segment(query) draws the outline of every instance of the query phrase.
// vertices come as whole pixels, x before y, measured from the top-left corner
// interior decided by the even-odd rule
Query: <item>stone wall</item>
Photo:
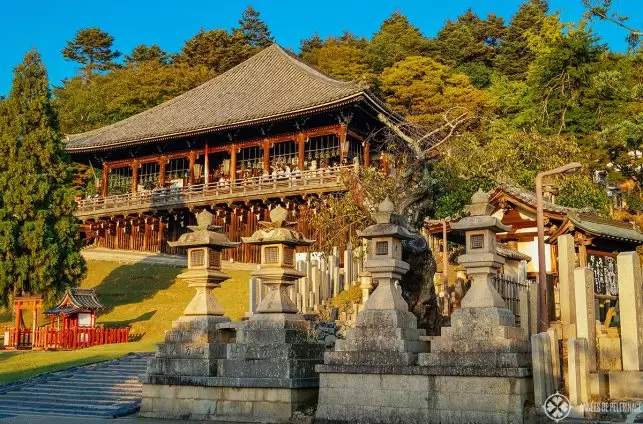
[[[240,416],[246,422],[268,422],[272,423],[289,421],[293,412],[299,407],[314,402],[317,396],[317,388],[303,388],[299,389],[281,388],[219,387],[176,385],[155,385],[145,384],[143,388],[143,399],[140,411],[141,415],[147,417],[170,419],[210,420],[239,422]]]
[[[519,377],[510,378],[504,377],[415,375],[407,374],[362,374],[322,373],[320,381],[320,396],[316,422],[323,423],[363,422],[374,423],[414,423],[418,422],[439,423],[523,423],[522,413],[509,411],[522,411],[528,398],[531,397],[531,378]]]

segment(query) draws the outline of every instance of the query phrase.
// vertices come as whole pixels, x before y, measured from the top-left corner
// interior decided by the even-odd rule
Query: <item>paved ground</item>
[[[187,267],[187,261],[186,257],[161,254],[157,254],[135,251],[130,251],[116,250],[101,248],[90,247],[82,250],[82,254],[86,259],[93,260],[99,260],[123,263],[131,264],[132,263],[144,263],[166,265],[180,267]],[[256,269],[257,265],[237,262],[222,261],[222,267],[225,269],[233,269],[252,270]]]
[[[87,422],[88,418],[111,418],[129,415],[139,410],[141,399],[142,387],[138,377],[145,372],[149,354],[129,354],[122,358],[48,374],[11,385],[0,387],[0,422],[36,422],[34,416],[42,417],[43,422],[69,422],[70,417],[78,417],[80,422]]]

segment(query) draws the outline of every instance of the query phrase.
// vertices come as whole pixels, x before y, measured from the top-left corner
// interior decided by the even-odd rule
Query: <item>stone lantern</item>
[[[259,221],[260,229],[250,237],[242,237],[243,243],[261,245],[261,267],[250,274],[254,277],[260,278],[263,284],[267,286],[269,291],[259,304],[251,320],[269,319],[273,320],[284,319],[290,320],[295,319],[303,319],[302,315],[297,315],[298,309],[294,302],[289,298],[288,289],[298,279],[307,276],[304,272],[298,271],[295,267],[295,254],[297,246],[311,246],[315,240],[308,240],[299,232],[294,229],[296,223],[287,221],[287,210],[280,205],[270,211],[270,222]]]
[[[506,308],[505,302],[492,284],[492,279],[506,261],[496,253],[496,233],[509,231],[512,227],[502,224],[498,218],[489,215],[492,211],[488,194],[480,189],[472,196],[471,203],[466,208],[470,215],[451,225],[451,229],[465,232],[466,244],[466,253],[458,257],[458,261],[466,270],[467,274],[473,278],[473,284],[461,302],[461,308],[476,307],[489,307]]]
[[[378,210],[375,214],[376,224],[370,226],[357,234],[367,241],[368,256],[363,267],[371,274],[373,280],[381,284],[382,281],[388,282],[392,284],[401,280],[402,276],[409,270],[409,266],[407,262],[402,261],[402,241],[413,238],[413,235],[404,228],[391,222],[391,219],[394,214],[394,205],[388,197],[378,206]]]
[[[213,215],[206,209],[197,214],[197,225],[188,227],[192,232],[181,235],[178,241],[167,243],[173,247],[182,247],[187,248],[188,260],[188,271],[179,275],[178,278],[187,281],[189,286],[196,288],[196,294],[184,311],[184,316],[224,316],[223,307],[219,304],[211,293],[212,289],[219,287],[220,283],[231,277],[221,271],[221,253],[223,249],[235,247],[241,243],[231,242],[225,234],[221,232],[221,227],[212,225]]]
[[[177,277],[188,282],[189,287],[196,288],[196,294],[185,309],[184,314],[172,323],[172,328],[165,333],[165,342],[157,345],[155,357],[149,361],[144,388],[145,410],[150,410],[148,391],[154,391],[154,385],[175,384],[180,378],[195,377],[206,377],[216,375],[217,361],[225,357],[220,345],[229,341],[227,335],[218,331],[216,325],[230,321],[224,314],[224,310],[211,293],[212,289],[219,287],[222,282],[230,277],[221,271],[221,253],[223,249],[235,247],[240,243],[231,242],[221,231],[221,227],[212,225],[213,214],[205,210],[197,214],[197,225],[188,227],[192,232],[181,235],[178,241],[168,243],[174,247],[183,247],[188,249],[188,270]]]

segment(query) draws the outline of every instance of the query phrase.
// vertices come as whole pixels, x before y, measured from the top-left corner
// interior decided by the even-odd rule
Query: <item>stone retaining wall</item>
[[[296,389],[282,388],[224,387],[189,386],[146,384],[143,387],[143,400],[140,411],[140,415],[146,417],[170,419],[213,420],[219,421],[276,423],[289,421],[294,411],[301,406],[309,404],[315,400],[318,392],[317,388],[300,388]]]

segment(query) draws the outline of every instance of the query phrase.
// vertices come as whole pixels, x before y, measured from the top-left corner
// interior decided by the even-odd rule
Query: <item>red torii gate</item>
[[[16,324],[14,329],[9,334],[10,345],[17,349],[21,346],[25,347],[30,344],[31,334],[28,334],[35,331],[37,327],[37,317],[38,311],[42,306],[42,296],[20,296],[13,299],[13,307],[16,317]],[[26,310],[29,311],[33,311],[32,331],[27,331],[27,328],[22,329],[22,312]]]

